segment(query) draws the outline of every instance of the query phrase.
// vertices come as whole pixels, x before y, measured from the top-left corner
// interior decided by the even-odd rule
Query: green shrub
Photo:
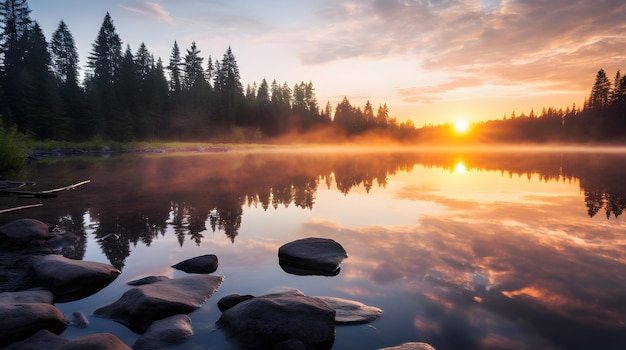
[[[2,177],[15,176],[24,173],[28,151],[27,144],[27,137],[24,135],[17,132],[17,128],[15,127],[6,128],[0,116],[0,178]]]

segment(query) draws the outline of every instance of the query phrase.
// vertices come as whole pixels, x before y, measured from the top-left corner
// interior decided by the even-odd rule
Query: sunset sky
[[[86,62],[106,12],[110,13],[125,48],[128,43],[134,53],[143,41],[149,50],[167,65],[174,41],[178,41],[183,55],[195,40],[203,58],[221,59],[227,47],[231,46],[238,62],[244,87],[264,78],[293,85],[302,81],[312,81],[321,108],[329,101],[333,107],[345,96],[356,106],[363,106],[368,99],[375,107],[387,102],[392,116],[401,120],[412,119],[416,126],[449,122],[464,118],[472,121],[500,118],[505,114],[539,111],[544,107],[566,108],[574,103],[581,105],[588,94],[599,69],[604,67],[611,80],[618,69],[626,70],[626,3],[622,0],[342,0],[213,0],[88,0],[28,0],[32,19],[38,21],[48,40],[62,18],[75,38],[82,67]]]

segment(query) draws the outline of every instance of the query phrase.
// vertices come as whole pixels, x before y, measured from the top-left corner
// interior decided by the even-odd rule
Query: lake
[[[149,275],[181,277],[187,274],[169,267],[185,259],[204,254],[217,254],[220,264],[215,274],[226,276],[218,291],[198,310],[190,314],[195,335],[179,349],[230,349],[229,342],[215,324],[220,315],[216,302],[231,293],[261,295],[280,287],[297,288],[307,295],[341,297],[381,308],[384,315],[370,323],[337,327],[333,349],[375,349],[410,342],[426,342],[439,349],[626,349],[626,224],[623,213],[626,202],[626,151],[613,149],[481,150],[372,149],[364,150],[294,148],[201,153],[134,154],[40,160],[28,166],[28,179],[38,183],[30,190],[55,188],[89,179],[90,183],[59,194],[58,198],[34,199],[0,197],[0,208],[37,203],[44,207],[0,215],[0,225],[25,216],[56,224],[80,237],[74,246],[64,249],[63,254],[70,258],[111,263],[123,272],[115,281],[98,293],[81,300],[57,305],[66,316],[77,310],[87,314],[91,325],[83,330],[71,326],[61,335],[69,339],[97,332],[111,332],[131,346],[138,336],[114,321],[90,315],[95,309],[117,300],[129,287],[125,282]],[[300,276],[287,273],[278,264],[277,250],[282,244],[305,237],[333,238],[349,253],[337,276]],[[118,242],[97,240],[110,233],[120,234]]]

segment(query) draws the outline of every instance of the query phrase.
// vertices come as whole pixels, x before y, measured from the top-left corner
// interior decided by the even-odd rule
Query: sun
[[[454,124],[454,128],[457,133],[465,133],[469,130],[470,126],[470,122],[468,120],[464,119],[457,119]]]

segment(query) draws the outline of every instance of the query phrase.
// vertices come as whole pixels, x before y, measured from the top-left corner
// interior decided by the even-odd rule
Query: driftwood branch
[[[34,208],[43,206],[43,204],[31,204],[33,205],[28,205],[16,207],[5,209],[0,210],[0,214],[2,214],[20,210]]]
[[[15,194],[21,197],[55,197],[57,193],[62,191],[71,190],[79,186],[86,184],[90,182],[90,180],[86,180],[81,182],[63,187],[49,190],[41,191],[31,191],[11,189],[0,189],[0,193],[11,194]]]

